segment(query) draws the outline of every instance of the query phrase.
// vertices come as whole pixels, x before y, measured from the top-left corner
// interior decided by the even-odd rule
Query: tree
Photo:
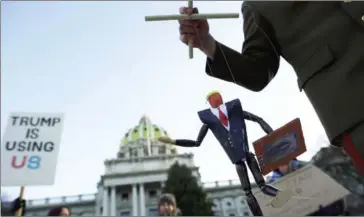
[[[176,199],[177,206],[181,211],[184,216],[213,216],[212,207],[212,202],[206,198],[206,194],[204,190],[198,183],[196,178],[192,175],[192,171],[185,165],[179,165],[178,162],[171,166],[168,172],[168,178],[166,182],[165,187],[163,190],[164,193],[170,193],[174,195]]]

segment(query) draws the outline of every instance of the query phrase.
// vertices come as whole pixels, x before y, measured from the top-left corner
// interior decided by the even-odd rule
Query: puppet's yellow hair
[[[209,92],[206,97],[206,100],[208,100],[212,95],[217,94],[221,94],[217,91],[215,90],[210,92]]]

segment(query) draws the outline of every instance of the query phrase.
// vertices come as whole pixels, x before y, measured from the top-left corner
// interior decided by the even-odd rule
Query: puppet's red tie
[[[220,108],[218,108],[219,114],[219,118],[222,124],[227,127],[228,125],[228,119],[226,115],[222,112]]]

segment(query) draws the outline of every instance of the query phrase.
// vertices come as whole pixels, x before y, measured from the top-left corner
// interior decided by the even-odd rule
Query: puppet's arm
[[[267,123],[260,117],[253,114],[249,112],[243,111],[244,115],[244,119],[247,120],[248,120],[258,123],[264,131],[268,134],[272,133],[273,131],[273,130],[268,123]]]
[[[180,139],[175,140],[175,145],[185,147],[199,147],[201,144],[203,140],[207,134],[209,127],[205,124],[204,123],[200,130],[196,141],[192,140]]]

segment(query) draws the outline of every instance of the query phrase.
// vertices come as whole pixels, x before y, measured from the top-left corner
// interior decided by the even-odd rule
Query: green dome
[[[122,140],[122,145],[129,144],[127,143],[138,141],[136,140],[142,139],[146,139],[155,140],[159,137],[164,136],[168,136],[167,132],[162,128],[157,125],[151,123],[150,119],[146,116],[143,116],[140,120],[138,125],[132,128],[125,134],[123,139]]]

